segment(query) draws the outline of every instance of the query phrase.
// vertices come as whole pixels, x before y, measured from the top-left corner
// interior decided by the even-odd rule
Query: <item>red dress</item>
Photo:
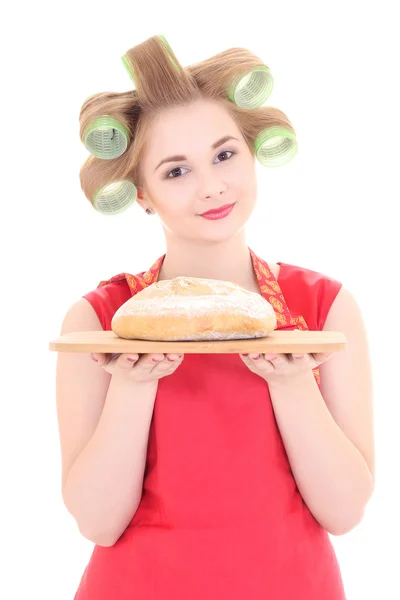
[[[315,519],[304,502],[296,485],[275,418],[266,382],[247,368],[238,355],[187,355],[175,373],[160,380],[149,435],[148,450],[141,503],[127,528],[111,548],[95,545],[74,600],[346,600],[340,570],[328,533]],[[331,305],[341,287],[341,283],[314,271],[283,263],[277,281],[266,263],[249,249],[262,294],[272,304],[277,316],[278,328],[321,330]],[[157,280],[164,255],[145,273],[138,275],[122,274],[100,283],[97,289],[84,296],[93,306],[105,330],[111,330],[111,319],[116,310],[134,294]],[[319,374],[316,368],[314,374],[319,385]]]

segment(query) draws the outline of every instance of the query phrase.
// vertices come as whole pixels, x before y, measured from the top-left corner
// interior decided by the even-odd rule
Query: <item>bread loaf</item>
[[[111,327],[114,333],[121,338],[155,341],[202,341],[243,339],[264,337],[276,328],[277,323],[274,310],[270,303],[259,294],[246,290],[231,282],[189,277],[178,277],[174,279],[159,281],[140,291],[121,306],[112,317]]]

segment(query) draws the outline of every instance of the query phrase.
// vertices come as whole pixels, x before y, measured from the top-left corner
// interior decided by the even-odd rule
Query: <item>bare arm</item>
[[[324,402],[312,372],[302,380],[283,386],[270,386],[271,399],[277,421],[296,482],[306,504],[318,522],[332,535],[341,535],[351,530],[361,521],[364,511],[373,491],[373,477],[362,454],[336,423]]]
[[[76,521],[82,534],[90,540],[101,545],[109,545],[119,536],[135,513],[140,500],[149,430],[158,383],[153,381],[147,383],[124,380],[109,373],[93,361],[88,354],[70,353],[59,353],[57,361],[56,394],[62,461],[62,494],[65,505]],[[101,325],[93,308],[85,299],[81,299],[71,307],[64,318],[61,335],[75,331],[102,330]]]
[[[91,439],[70,470],[63,492],[63,498],[66,506],[77,522],[82,534],[95,543],[108,546],[113,544],[127,527],[137,509],[141,498],[149,431],[157,388],[157,382],[142,383],[119,380],[112,377],[103,410],[97,427]]]
[[[105,546],[112,545],[121,535],[134,515],[141,499],[149,433],[159,379],[174,373],[184,359],[183,355],[168,354],[120,355],[110,362],[104,354],[96,355],[98,363],[94,362],[88,354],[72,353],[59,353],[57,364],[57,410],[62,456],[62,494],[65,505],[75,519],[82,534],[94,543]],[[64,318],[61,335],[71,332],[101,330],[102,326],[93,308],[87,300],[83,298],[71,307]]]
[[[302,496],[315,517],[331,534],[340,535],[351,530],[361,521],[367,504],[374,490],[375,476],[374,426],[373,419],[373,386],[368,343],[360,309],[351,294],[343,287],[332,305],[323,330],[340,331],[345,334],[347,341],[346,351],[336,353],[320,366],[321,392],[311,372],[301,380],[288,385],[270,385],[271,398],[279,427],[293,472]]]

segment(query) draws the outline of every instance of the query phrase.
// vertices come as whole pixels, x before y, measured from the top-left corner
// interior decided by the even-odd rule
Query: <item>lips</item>
[[[211,210],[200,214],[202,215],[200,216],[209,216],[216,215],[222,213],[233,206],[235,204],[234,203],[230,204],[224,205],[216,209]]]

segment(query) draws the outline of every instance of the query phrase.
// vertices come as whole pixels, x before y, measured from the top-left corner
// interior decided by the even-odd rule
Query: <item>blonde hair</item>
[[[83,142],[85,129],[100,115],[110,115],[119,121],[127,130],[129,137],[129,143],[125,152],[119,157],[106,160],[90,155],[80,170],[80,181],[82,189],[87,198],[92,202],[96,191],[113,181],[129,180],[140,186],[143,182],[140,166],[149,125],[153,118],[163,110],[170,107],[188,104],[200,99],[210,99],[220,102],[227,110],[238,126],[250,150],[254,152],[254,143],[260,132],[273,126],[284,127],[295,135],[296,133],[286,114],[277,108],[268,106],[251,109],[242,108],[229,99],[228,92],[240,76],[264,63],[246,48],[231,48],[186,68],[182,67],[166,40],[161,36],[154,36],[128,50],[124,58],[130,70],[136,89],[121,93],[104,92],[96,94],[85,101],[80,112],[80,137]]]

